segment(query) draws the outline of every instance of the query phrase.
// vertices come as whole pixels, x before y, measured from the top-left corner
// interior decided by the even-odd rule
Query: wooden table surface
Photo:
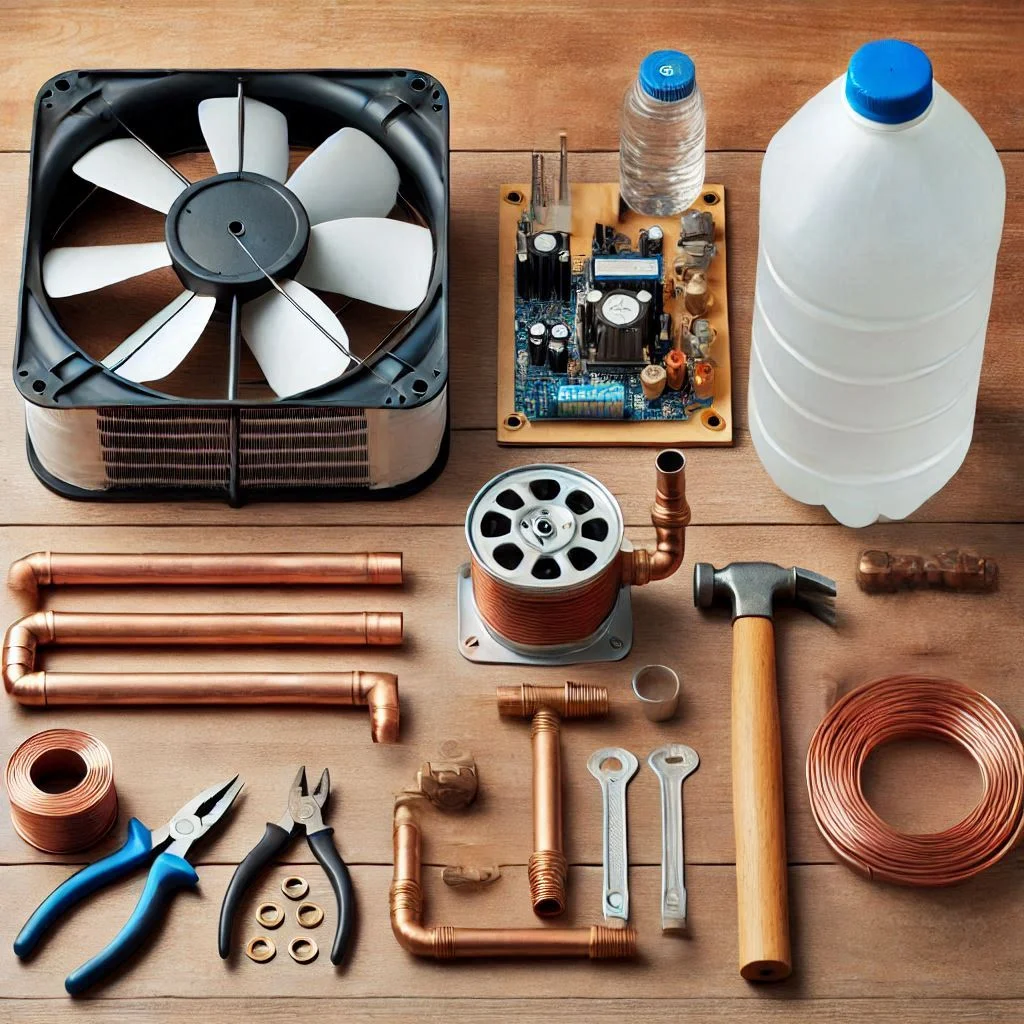
[[[127,915],[140,887],[137,877],[86,903],[29,965],[0,954],[0,1018],[37,1024],[73,1020],[268,1022],[296,1018],[424,1022],[668,1019],[827,1021],[1019,1020],[1024,1014],[1019,852],[963,888],[921,893],[869,883],[836,864],[812,823],[802,777],[810,733],[839,693],[879,675],[911,670],[950,675],[981,687],[1013,714],[1024,714],[1020,663],[1024,586],[1024,357],[1024,9],[1019,0],[644,3],[633,0],[499,3],[204,0],[193,3],[0,0],[0,364],[9,365],[15,325],[33,93],[46,78],[66,68],[408,66],[428,70],[448,86],[451,102],[451,375],[455,429],[449,467],[421,496],[395,504],[162,505],[69,504],[34,480],[24,460],[21,403],[8,383],[0,401],[0,563],[33,550],[405,550],[409,582],[401,592],[83,592],[48,594],[50,608],[399,608],[406,613],[408,645],[397,653],[211,651],[207,654],[78,652],[48,657],[48,666],[364,667],[398,671],[404,700],[402,744],[371,748],[365,714],[351,710],[28,710],[6,701],[0,731],[4,758],[32,731],[79,726],[104,739],[114,754],[123,821],[97,854],[120,842],[129,813],[156,827],[196,790],[237,770],[247,783],[233,819],[200,854],[200,895],[179,896],[159,937],[127,973],[75,1006],[63,995],[63,975],[108,941]],[[524,680],[518,669],[473,667],[455,651],[454,571],[465,556],[462,516],[477,487],[499,469],[544,458],[591,471],[619,497],[633,541],[649,543],[654,454],[640,450],[499,450],[494,441],[497,185],[527,176],[530,151],[569,131],[574,180],[615,180],[619,99],[643,53],[659,45],[680,45],[694,56],[708,108],[708,177],[727,186],[736,447],[692,451],[687,486],[694,514],[683,572],[635,594],[637,634],[630,660],[575,674],[610,687],[614,714],[608,722],[568,725],[563,733],[571,922],[599,919],[600,799],[584,761],[598,745],[622,744],[641,756],[668,739],[693,744],[703,764],[684,790],[691,938],[662,938],[659,927],[659,813],[655,777],[644,768],[630,788],[631,888],[642,953],[637,963],[431,963],[410,958],[391,937],[387,918],[392,796],[448,740],[477,754],[483,793],[473,813],[426,821],[426,885],[431,921],[531,925],[525,866],[530,851],[529,728],[496,718],[494,684]],[[744,422],[761,151],[794,109],[836,76],[859,43],[892,34],[911,39],[929,51],[938,79],[972,112],[1002,154],[1007,180],[1007,212],[973,446],[958,476],[908,522],[853,532],[779,494],[759,466]],[[728,744],[729,625],[700,618],[689,596],[691,561],[761,558],[811,567],[840,580],[842,624],[835,633],[805,616],[781,615],[779,637],[795,974],[786,984],[756,989],[738,979]],[[287,785],[301,763],[331,769],[335,789],[327,815],[354,876],[361,916],[355,954],[347,970],[294,964],[283,951],[268,965],[217,959],[214,923],[232,867],[283,809]],[[967,812],[981,788],[975,768],[956,752],[928,745],[888,749],[873,759],[868,791],[881,812],[905,827],[940,828]],[[866,597],[852,584],[856,555],[863,546],[934,550],[957,545],[999,558],[1004,576],[999,595]],[[84,857],[45,857],[24,844],[0,814],[0,943],[5,949],[34,905]],[[681,715],[660,727],[642,721],[627,691],[632,669],[651,660],[675,664],[684,679]],[[503,878],[482,894],[445,889],[440,864],[500,862]],[[288,853],[329,913],[318,939],[327,947],[334,917],[326,881],[303,844]],[[971,202],[949,212],[950,245]],[[286,869],[281,868],[252,896],[270,896]],[[4,620],[19,613],[5,595]]]

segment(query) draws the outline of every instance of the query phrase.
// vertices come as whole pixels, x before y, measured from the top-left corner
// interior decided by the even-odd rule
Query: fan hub
[[[199,294],[215,296],[219,302],[229,302],[235,295],[246,302],[273,288],[267,274],[279,283],[294,276],[304,259],[309,241],[310,222],[301,203],[284,185],[268,177],[250,172],[230,172],[195,182],[178,197],[167,215],[166,240],[175,270],[185,287]]]

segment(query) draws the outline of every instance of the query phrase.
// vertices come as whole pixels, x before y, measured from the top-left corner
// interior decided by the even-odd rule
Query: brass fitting
[[[483,928],[464,928],[442,925],[428,927],[423,924],[423,894],[421,884],[421,830],[411,805],[413,799],[404,794],[396,800],[393,820],[394,874],[389,896],[392,931],[400,945],[413,955],[441,960],[490,957],[539,958],[588,957],[592,959],[612,959],[633,957],[636,953],[636,931],[630,927],[619,929],[600,925],[580,928],[487,929]]]
[[[2,672],[5,689],[21,704],[40,706],[90,705],[305,704],[369,707],[373,742],[397,743],[400,723],[400,708],[397,676],[378,672],[303,673],[222,672],[172,673],[49,673],[35,668],[38,648],[51,644],[72,643],[186,644],[214,642],[213,630],[197,639],[177,630],[179,620],[212,619],[281,619],[277,616],[94,615],[40,610],[15,622],[7,630],[2,651]],[[303,642],[280,639],[289,632],[283,629],[271,642],[245,630],[236,622],[231,629],[222,629],[225,643]],[[133,620],[137,630],[118,631],[118,620]],[[174,628],[161,635],[158,620],[173,620]]]
[[[67,553],[39,551],[17,560],[10,567],[7,585],[34,609],[37,605],[39,587],[49,585],[209,585],[213,586],[236,585],[400,585],[404,579],[402,553],[384,552],[338,553],[320,552],[298,553],[228,553],[224,554],[178,553]]]
[[[531,718],[532,722],[534,848],[529,860],[528,869],[533,909],[538,916],[550,917],[559,915],[565,911],[567,866],[563,845],[561,760],[560,753],[560,727],[562,718],[592,718],[606,716],[609,705],[607,688],[567,681],[563,686],[537,686],[528,684],[498,687],[496,693],[499,714],[505,717]]]
[[[685,457],[678,449],[666,449],[659,453],[656,460],[656,493],[650,516],[656,532],[656,550],[638,549],[622,552],[621,559],[624,585],[642,586],[654,581],[662,580],[674,574],[682,564],[685,546],[685,530],[691,519],[691,511],[686,499],[685,486]]]

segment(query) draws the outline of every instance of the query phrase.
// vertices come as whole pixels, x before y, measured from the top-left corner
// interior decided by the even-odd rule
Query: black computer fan
[[[447,448],[446,239],[448,204],[447,103],[442,87],[422,72],[68,72],[44,86],[37,103],[21,314],[15,361],[16,379],[27,403],[30,459],[45,483],[74,497],[281,496],[392,496],[419,486],[439,470]],[[95,292],[165,267],[173,268],[183,290],[131,333],[87,354],[61,322],[58,299]],[[103,245],[61,245],[60,232],[101,189],[165,214],[164,240]],[[316,291],[401,311],[406,315],[362,356],[355,355],[341,320]],[[196,350],[214,343],[228,347],[222,399],[161,391],[161,382]],[[247,344],[273,393],[261,399],[239,398],[237,367]],[[216,173],[189,181],[174,157],[208,148]],[[224,323],[222,338],[209,338],[210,321]],[[299,148],[312,150],[289,172]]]

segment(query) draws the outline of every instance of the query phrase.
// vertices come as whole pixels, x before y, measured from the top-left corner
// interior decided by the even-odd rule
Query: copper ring
[[[118,802],[114,784],[112,759],[108,748],[92,735],[76,730],[54,729],[38,733],[25,740],[13,753],[6,767],[6,782],[11,808],[12,822],[17,833],[33,847],[49,853],[68,853],[80,851],[94,844],[112,828],[117,818]]]
[[[288,947],[289,954],[297,963],[304,964],[309,963],[317,958],[319,951],[317,944],[313,939],[305,936],[297,936],[290,941]]]
[[[259,924],[266,928],[273,929],[279,927],[283,922],[285,918],[285,914],[281,906],[273,902],[266,902],[259,905],[256,912],[256,919]]]
[[[322,922],[324,918],[324,910],[318,905],[311,902],[302,902],[296,910],[296,919],[300,926],[310,929],[318,927]]]
[[[307,881],[300,876],[288,876],[281,882],[281,890],[284,895],[292,900],[301,900],[309,893],[309,885]]]
[[[1024,828],[1024,746],[1014,722],[988,697],[960,683],[947,679],[907,675],[883,679],[856,689],[834,705],[817,728],[808,751],[806,775],[813,817],[827,842],[845,862],[868,877],[902,885],[925,887],[945,886],[964,881],[999,861],[1015,846]],[[863,766],[873,750],[886,743],[907,738],[937,739],[961,747],[975,760],[985,786],[978,804],[962,821],[943,831],[929,834],[906,834],[891,827],[868,805],[861,784]]]
[[[276,946],[270,939],[264,936],[256,936],[249,940],[246,946],[246,955],[255,962],[260,963],[264,963],[273,959],[276,955]]]

